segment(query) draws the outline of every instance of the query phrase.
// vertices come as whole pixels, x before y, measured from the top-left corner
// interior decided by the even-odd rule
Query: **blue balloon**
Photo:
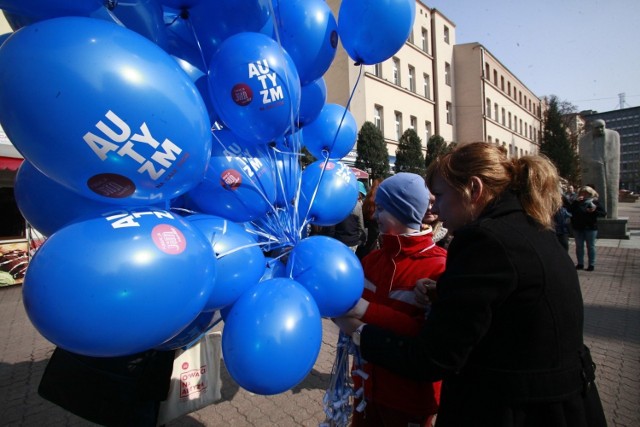
[[[21,25],[38,21],[59,17],[73,16],[96,17],[104,17],[108,16],[108,10],[104,6],[104,2],[96,0],[85,1],[71,0],[58,0],[54,1],[44,0],[0,0],[0,9],[10,16],[17,15],[28,17]]]
[[[111,11],[123,25],[132,30],[145,37],[164,49],[166,49],[167,43],[167,33],[165,29],[162,5],[156,0],[129,0],[116,2]]]
[[[343,106],[336,104],[325,104],[318,117],[313,121],[302,128],[303,139],[305,147],[318,159],[330,158],[338,160],[346,156],[353,148],[356,142],[358,130],[355,119],[351,113]]]
[[[263,395],[270,395],[283,392],[295,386],[305,378],[312,368],[319,353],[322,336],[322,328],[320,314],[312,297],[306,289],[292,279],[277,278],[264,281],[253,287],[237,300],[226,317],[224,331],[222,338],[222,349],[226,367],[234,380],[243,388],[251,392]]]
[[[342,0],[338,16],[338,30],[343,46],[350,58],[360,64],[370,65],[382,62],[390,58],[401,49],[408,38],[414,22],[416,6],[414,0]]]
[[[56,231],[70,223],[86,216],[98,216],[103,213],[111,212],[118,208],[112,204],[104,203],[83,197],[48,178],[26,160],[21,165],[16,175],[14,190],[14,196],[19,209],[24,218],[36,229],[45,236],[50,236]]]
[[[275,10],[278,34],[282,45],[292,58],[300,77],[301,84],[306,85],[321,77],[329,68],[335,56],[338,43],[338,27],[334,16],[328,4],[323,0],[289,0],[278,2]]]
[[[197,39],[196,43],[201,48],[203,57],[209,60],[221,46],[224,41],[234,35],[245,32],[259,33],[270,37],[273,33],[274,26],[273,17],[271,13],[270,0],[205,0],[199,2],[189,9],[189,18]]]
[[[302,173],[300,202],[298,206],[298,214],[301,219],[301,225],[305,219],[316,225],[327,226],[337,224],[349,215],[357,203],[358,191],[357,181],[351,169],[339,162],[327,161],[320,160],[309,165]]]
[[[211,59],[209,73],[212,101],[217,113],[224,125],[244,140],[266,143],[272,142],[286,133],[299,111],[301,88],[298,74],[291,58],[274,40],[263,34],[246,32],[235,35],[225,40]]]
[[[364,287],[364,273],[358,258],[352,250],[338,240],[326,236],[316,235],[302,240],[295,245],[289,255],[286,267],[292,278],[303,286],[310,292],[318,306],[321,316],[326,317],[338,317],[343,315],[353,307],[361,297]]]
[[[219,217],[199,214],[187,217],[188,221],[201,231],[210,243],[217,257],[217,269],[218,273],[215,286],[215,291],[211,293],[203,311],[218,310],[233,303],[249,288],[259,282],[265,271],[266,261],[263,253],[253,236],[247,232],[243,226]]]
[[[276,199],[276,187],[274,173],[269,159],[263,150],[253,147],[237,138],[231,131],[222,130],[215,133],[216,139],[205,175],[204,180],[189,192],[189,197],[195,204],[200,212],[219,216],[239,222],[250,221],[265,215],[271,208]]]
[[[78,17],[65,17],[38,22],[19,30],[2,45],[0,56],[0,122],[13,144],[33,165],[51,179],[80,194],[98,201],[120,205],[149,205],[174,198],[187,191],[202,180],[211,149],[210,123],[204,102],[189,78],[168,54],[152,42],[130,30],[101,20]]]
[[[165,351],[173,350],[190,346],[190,344],[197,342],[203,335],[205,333],[216,325],[222,319],[219,311],[211,311],[207,312],[203,312],[196,317],[192,322],[177,335],[159,346],[155,347],[156,350]]]
[[[187,222],[167,211],[144,208],[134,208],[103,216],[73,223],[61,229],[48,238],[38,250],[30,263],[23,286],[23,298],[26,311],[35,328],[48,340],[71,352],[94,357],[115,357],[137,353],[160,345],[178,334],[201,313],[212,291],[216,273],[216,261],[211,246],[202,234]]]
[[[302,127],[314,121],[319,115],[325,105],[327,97],[327,90],[325,81],[322,77],[301,87],[301,101],[300,108],[297,120],[297,126]]]

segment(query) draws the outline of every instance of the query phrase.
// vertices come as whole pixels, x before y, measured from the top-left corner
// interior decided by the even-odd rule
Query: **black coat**
[[[419,338],[402,337],[370,325],[363,329],[361,339],[362,356],[368,361],[385,366],[407,376],[430,380],[444,379],[437,426],[546,426],[601,426],[606,424],[593,379],[592,363],[583,341],[583,303],[577,275],[571,259],[558,242],[554,232],[543,230],[526,215],[515,195],[509,193],[488,208],[477,221],[457,231],[449,247],[446,270],[438,282],[438,296]]]

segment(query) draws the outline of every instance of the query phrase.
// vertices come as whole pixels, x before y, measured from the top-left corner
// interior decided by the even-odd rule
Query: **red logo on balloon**
[[[331,170],[335,168],[336,164],[332,162],[328,162],[327,161],[325,170]],[[324,162],[320,163],[317,165],[321,168],[325,167],[325,166]]]
[[[87,186],[95,193],[105,197],[114,198],[124,198],[129,196],[135,192],[136,187],[132,180],[125,176],[117,174],[107,173],[95,175],[87,180]]]
[[[220,180],[221,178],[221,184],[225,189],[230,190],[234,190],[234,191],[238,189],[242,183],[242,178],[241,174],[237,171],[233,169],[227,169],[221,173]]]
[[[253,99],[253,93],[251,87],[244,83],[238,83],[232,88],[231,93],[232,98],[235,103],[241,106],[245,106],[251,103]]]
[[[177,255],[183,252],[186,248],[186,240],[182,232],[171,225],[165,224],[161,224],[154,227],[152,231],[152,238],[156,246],[162,251],[170,255]]]

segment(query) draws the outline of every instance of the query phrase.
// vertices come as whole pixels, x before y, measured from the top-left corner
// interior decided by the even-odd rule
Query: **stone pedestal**
[[[597,222],[598,226],[598,233],[597,237],[600,239],[630,239],[630,234],[627,228],[628,217],[622,217],[614,219],[604,218],[599,218]]]

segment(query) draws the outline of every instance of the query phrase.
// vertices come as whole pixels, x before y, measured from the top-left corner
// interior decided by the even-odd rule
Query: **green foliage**
[[[425,157],[425,166],[426,168],[438,157],[449,152],[454,148],[456,144],[454,143],[447,144],[443,138],[439,135],[432,135],[427,142],[427,154]]]
[[[567,102],[562,102],[553,94],[548,100],[548,108],[545,112],[544,119],[543,133],[540,148],[540,153],[548,157],[555,165],[561,177],[572,183],[579,183],[579,159],[576,149],[578,136],[571,133],[566,120],[566,115],[575,112],[575,107],[571,104]]]
[[[381,131],[371,122],[364,123],[359,132],[356,146],[357,156],[355,163],[355,167],[369,172],[371,179],[381,178],[384,179],[390,175],[389,158],[388,150]]]
[[[409,172],[424,176],[425,170],[424,157],[422,149],[422,143],[421,139],[417,134],[415,130],[410,128],[405,131],[401,137],[396,151],[395,172]]]

